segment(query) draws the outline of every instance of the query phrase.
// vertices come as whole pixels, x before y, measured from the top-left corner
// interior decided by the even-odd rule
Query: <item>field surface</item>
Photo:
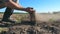
[[[10,28],[10,30],[8,28],[7,29],[6,28],[5,29],[4,28],[0,28],[0,31],[5,31],[6,30],[7,31],[8,30],[8,32],[10,33],[10,32],[16,32],[16,34],[19,34],[19,33],[24,33],[24,34],[27,34],[27,30],[29,34],[30,30],[34,32],[35,30],[36,34],[60,34],[60,14],[38,14],[39,13],[35,14],[36,15],[36,26],[30,26],[30,25],[15,25],[15,26],[8,27]],[[21,14],[13,14],[10,18],[11,20],[14,20],[18,22],[21,22],[21,20],[29,20],[30,17],[29,14],[24,14],[24,13],[21,13]],[[3,14],[2,13],[0,14],[0,21],[3,18]],[[31,32],[30,34],[32,34]],[[55,29],[53,30],[53,29]],[[4,29],[4,30],[3,30]],[[21,32],[22,31],[22,32]]]

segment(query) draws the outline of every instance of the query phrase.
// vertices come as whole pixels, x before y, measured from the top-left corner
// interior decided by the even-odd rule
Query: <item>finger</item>
[[[31,7],[26,7],[29,9],[34,9]]]

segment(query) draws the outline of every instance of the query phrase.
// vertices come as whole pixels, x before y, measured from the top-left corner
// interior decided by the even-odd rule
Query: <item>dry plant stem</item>
[[[30,18],[31,22],[36,22],[35,15],[35,11],[31,13],[28,14],[30,14]]]

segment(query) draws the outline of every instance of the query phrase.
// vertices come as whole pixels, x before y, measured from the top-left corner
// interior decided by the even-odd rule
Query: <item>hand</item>
[[[35,12],[36,11],[32,9],[34,8],[28,7],[26,8],[26,12],[31,13]]]

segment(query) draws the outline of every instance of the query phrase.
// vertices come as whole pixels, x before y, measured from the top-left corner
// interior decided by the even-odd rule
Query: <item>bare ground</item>
[[[60,34],[59,32],[60,32],[60,22],[57,22],[57,20],[60,20],[60,14],[36,14],[36,26],[30,26],[30,25],[16,25],[16,26],[11,26],[11,27],[9,27],[11,29],[8,31],[10,33],[10,32],[16,32],[17,34],[19,34],[21,31],[24,32],[24,34],[27,34],[28,29],[31,29],[31,30],[34,29],[35,32],[36,32],[36,34],[53,34],[54,33],[54,34]],[[12,20],[21,21],[21,19],[23,17],[23,19],[22,20],[25,20],[26,19],[26,20],[30,20],[28,19],[29,18],[28,15],[25,14],[23,15],[23,14],[14,14],[11,17]],[[0,14],[0,18],[2,18],[3,14]],[[52,28],[54,28],[52,29]],[[53,30],[53,29],[55,29]],[[52,31],[51,30],[52,30]],[[52,32],[53,31],[53,32]]]

